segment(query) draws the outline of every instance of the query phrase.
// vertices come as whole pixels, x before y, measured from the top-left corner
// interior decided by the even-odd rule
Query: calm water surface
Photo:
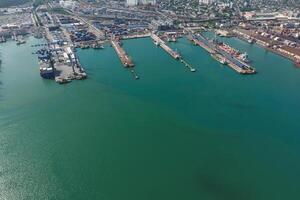
[[[265,200],[300,199],[300,123],[300,70],[294,67],[292,63],[259,47],[233,38],[225,40],[235,47],[248,53],[259,74],[252,76],[242,76],[215,61],[202,48],[192,45],[185,39],[170,45],[179,51],[187,61],[197,69],[197,73],[191,73],[179,62],[174,60],[160,48],[155,46],[150,39],[129,40],[124,42],[124,47],[134,60],[140,80],[134,80],[130,72],[123,68],[112,48],[108,46],[103,50],[78,50],[79,57],[89,76],[86,81],[75,81],[67,85],[61,85],[40,78],[36,56],[31,53],[36,50],[30,46],[39,42],[31,37],[25,45],[18,47],[11,41],[0,45],[2,64],[0,68],[0,199],[14,200],[25,199],[53,199],[152,200],[178,199],[195,200],[203,199],[208,200]]]

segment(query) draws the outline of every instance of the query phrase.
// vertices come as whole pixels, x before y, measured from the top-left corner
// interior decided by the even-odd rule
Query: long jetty
[[[151,37],[157,46],[159,46],[172,56],[175,59],[179,59],[181,58],[180,54],[173,50],[168,46],[165,43],[159,36],[153,33],[152,32]]]
[[[194,43],[194,44],[199,46],[203,48],[207,51],[212,54],[215,53],[215,50],[211,48],[203,42],[197,39],[191,35],[188,35],[187,38]]]
[[[224,61],[223,64],[225,64],[225,63],[231,68],[237,72],[241,74],[252,74],[256,73],[255,69],[252,68],[248,65],[247,64],[236,59],[231,57],[231,56],[223,51],[216,48],[215,48],[214,44],[201,35],[198,36],[200,37],[196,37],[192,35],[189,35],[187,38],[194,43],[194,44],[199,46],[206,50],[208,52],[219,61],[223,60]]]
[[[115,39],[112,39],[111,42],[112,46],[115,50],[119,57],[124,67],[129,68],[134,67],[134,64],[131,58],[127,55],[125,51],[120,45],[119,41]]]
[[[184,64],[191,72],[195,72],[197,70],[194,68],[188,63],[183,59],[179,53],[173,50],[168,46],[166,44],[159,36],[153,33],[152,33],[150,37],[151,37],[156,45],[159,46],[172,56],[174,59],[179,60],[180,60],[180,62]]]

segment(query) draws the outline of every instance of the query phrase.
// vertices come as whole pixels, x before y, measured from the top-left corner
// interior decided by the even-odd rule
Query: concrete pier
[[[182,59],[180,59],[181,63],[182,63],[192,72],[196,72],[196,69],[194,68],[188,63],[184,60]]]
[[[148,33],[144,33],[146,34],[141,34],[133,35],[123,36],[122,38],[123,40],[130,39],[134,39],[143,38],[150,37],[150,34]]]
[[[212,49],[208,46],[199,40],[198,40],[190,35],[188,35],[187,38],[194,43],[194,44],[199,46],[203,48],[207,51],[212,54],[213,53],[215,53],[215,50]]]
[[[153,33],[152,32],[151,37],[156,45],[159,46],[172,56],[175,59],[179,59],[181,63],[183,63],[191,72],[195,72],[197,70],[194,68],[183,59],[180,54],[173,50],[168,46],[166,44],[159,36]]]
[[[125,67],[127,68],[134,67],[134,64],[131,58],[127,55],[125,51],[120,45],[118,40],[113,38],[112,40],[111,38],[111,42],[112,46],[115,50],[121,61],[124,66]]]
[[[180,54],[173,50],[168,46],[165,43],[160,37],[159,39],[159,36],[153,33],[152,32],[151,37],[157,46],[159,46],[172,56],[175,59],[179,59],[181,58]]]

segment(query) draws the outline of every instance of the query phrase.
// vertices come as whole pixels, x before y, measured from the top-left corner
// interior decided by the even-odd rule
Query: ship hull
[[[40,76],[45,79],[54,79],[54,77],[55,77],[53,72],[51,73],[40,73]]]

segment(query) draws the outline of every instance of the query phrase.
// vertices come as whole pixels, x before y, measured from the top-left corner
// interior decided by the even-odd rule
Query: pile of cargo
[[[81,31],[76,31],[72,32],[72,34],[70,36],[72,41],[74,42],[78,42],[87,41],[96,40],[96,36],[94,34],[89,32],[85,30],[79,30]]]

